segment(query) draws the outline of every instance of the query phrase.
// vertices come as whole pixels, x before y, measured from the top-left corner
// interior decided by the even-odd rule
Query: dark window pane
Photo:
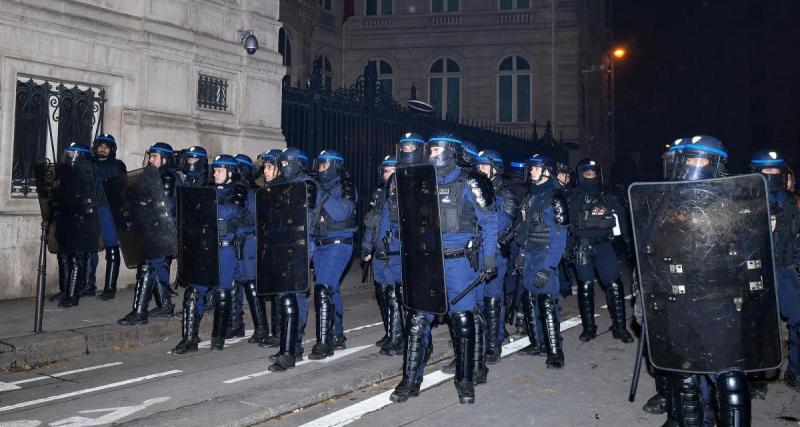
[[[530,122],[530,102],[530,84],[531,84],[529,75],[517,75],[517,122]]]
[[[456,77],[447,78],[447,117],[449,120],[458,121],[460,110],[460,78]]]
[[[500,0],[500,1],[499,5],[501,10],[513,9],[513,0]]]
[[[384,15],[391,15],[392,13],[392,0],[382,0],[382,8],[381,13]]]
[[[514,57],[510,56],[504,59],[501,63],[499,67],[499,70],[504,71],[512,70],[513,68],[513,58]]]
[[[367,72],[371,67],[377,74],[377,65],[375,60],[370,60],[365,66],[363,71],[363,75],[367,76]]]
[[[448,0],[447,3],[447,11],[450,12],[455,12],[459,11],[459,0]]]
[[[530,65],[527,60],[517,55],[516,60],[516,69],[519,70],[528,70],[530,69]]]
[[[443,63],[444,63],[442,59],[439,59],[434,62],[430,69],[430,73],[440,73],[444,72],[443,67]]]
[[[331,64],[328,58],[327,57],[323,57],[324,69],[326,71],[331,72],[332,70]]]
[[[442,78],[430,78],[429,81],[430,94],[429,99],[430,104],[434,107],[434,115],[438,117],[442,117]]]
[[[380,62],[380,74],[392,74],[393,72],[391,65],[387,62],[382,60]]]
[[[443,6],[444,8],[444,0],[432,0],[432,12],[437,13],[443,12],[444,11]]]
[[[366,9],[366,14],[369,15],[377,15],[377,1],[379,0],[367,0]]]
[[[502,122],[512,122],[512,76],[499,76],[498,92],[499,121]]]
[[[389,96],[390,97],[392,96],[393,92],[393,80],[391,79],[380,79],[379,81],[384,94]]]
[[[452,73],[456,72],[460,72],[460,68],[456,61],[448,57],[447,62],[447,72]]]
[[[525,9],[529,8],[529,0],[517,0],[517,8],[520,9]]]

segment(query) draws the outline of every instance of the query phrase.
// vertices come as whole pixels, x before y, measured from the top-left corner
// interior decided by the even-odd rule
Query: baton
[[[646,334],[643,326],[640,339],[639,345],[637,351],[630,390],[628,399],[630,402],[634,402],[639,380],[640,372],[643,356],[644,349],[644,345],[646,338]]]
[[[482,273],[461,292],[452,300],[450,302],[451,305],[457,304],[463,298],[480,284],[481,284],[487,276],[483,273]]]

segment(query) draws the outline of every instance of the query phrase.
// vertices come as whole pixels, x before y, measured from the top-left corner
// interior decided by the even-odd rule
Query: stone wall
[[[119,145],[118,157],[131,169],[141,167],[143,150],[156,141],[170,142],[176,149],[197,144],[205,146],[211,154],[242,152],[254,156],[267,149],[286,146],[280,128],[281,80],[285,72],[277,48],[279,0],[0,0],[0,151],[0,247],[0,299],[33,296],[35,288],[40,222],[35,194],[28,198],[11,197],[10,190],[14,129],[16,80],[23,77],[85,84],[106,89],[104,131],[115,136]],[[197,79],[200,73],[228,80],[228,111],[214,111],[197,107]],[[259,41],[259,50],[251,57],[237,43],[238,29],[252,29]],[[48,287],[52,291],[56,286],[55,257],[49,259]],[[123,271],[120,280],[121,286],[132,281],[133,271]],[[104,261],[96,276],[102,279]]]

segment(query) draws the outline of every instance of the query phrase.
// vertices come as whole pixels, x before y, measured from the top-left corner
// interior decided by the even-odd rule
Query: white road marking
[[[7,391],[16,390],[22,388],[12,383],[0,382],[0,393]],[[0,424],[0,427],[4,427],[3,424]]]
[[[40,381],[52,378],[58,378],[78,373],[90,371],[109,367],[121,365],[123,362],[114,362],[95,366],[93,366],[79,369],[52,374],[45,374],[35,377],[11,382],[10,384],[18,385],[33,382]]]
[[[162,403],[170,400],[170,397],[160,397],[146,400],[141,404],[137,405],[87,410],[79,411],[78,414],[90,414],[108,412],[97,418],[92,418],[80,416],[76,416],[56,421],[49,424],[50,426],[67,427],[84,427],[105,425],[113,423],[155,404]]]
[[[153,379],[172,375],[184,372],[180,370],[171,370],[163,372],[135,378],[81,390],[70,392],[48,397],[6,406],[0,407],[0,413],[36,405],[53,401],[96,392],[104,390],[136,383]]]
[[[311,360],[306,357],[303,361],[296,363],[295,367],[310,363],[328,363],[355,353],[370,347],[375,347],[372,345],[365,345],[335,352],[333,356],[320,360]],[[267,375],[271,373],[270,371],[266,370],[224,381],[222,382],[226,384],[231,384]]]
[[[389,398],[393,390],[389,390],[368,399],[302,425],[301,427],[325,427],[344,426],[360,419],[367,414],[381,409],[393,403]],[[445,374],[440,370],[424,376],[420,391],[422,391],[435,386],[453,378],[454,374]],[[508,356],[518,351],[530,344],[529,338],[523,338],[512,342],[503,346],[502,357]],[[561,332],[565,331],[581,324],[580,316],[576,316],[561,322]]]

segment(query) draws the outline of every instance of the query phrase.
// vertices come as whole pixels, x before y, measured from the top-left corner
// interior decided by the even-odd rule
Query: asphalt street
[[[224,352],[210,352],[207,343],[198,352],[182,356],[168,354],[175,342],[170,341],[95,354],[22,372],[0,373],[0,426],[91,426],[115,424],[138,425],[325,425],[389,426],[402,425],[660,425],[665,417],[648,415],[641,410],[642,403],[653,394],[653,382],[644,370],[636,402],[626,401],[636,346],[613,340],[608,330],[609,318],[598,293],[598,325],[602,333],[593,341],[583,344],[577,339],[580,329],[574,297],[566,299],[562,312],[566,367],[562,370],[546,370],[543,358],[514,353],[525,344],[526,339],[507,343],[501,363],[490,367],[489,384],[478,386],[475,405],[459,405],[451,378],[438,371],[451,357],[448,332],[444,326],[434,330],[434,355],[427,371],[422,395],[403,404],[390,404],[388,394],[399,379],[402,358],[378,355],[374,342],[384,333],[370,291],[348,296],[345,318],[349,348],[324,361],[305,361],[286,373],[267,373],[267,356],[276,349],[264,349],[243,340],[227,344]],[[754,425],[797,425],[800,414],[800,394],[789,391],[781,382],[772,383],[766,400],[754,400]],[[310,350],[314,327],[310,322],[306,330],[306,353]]]

